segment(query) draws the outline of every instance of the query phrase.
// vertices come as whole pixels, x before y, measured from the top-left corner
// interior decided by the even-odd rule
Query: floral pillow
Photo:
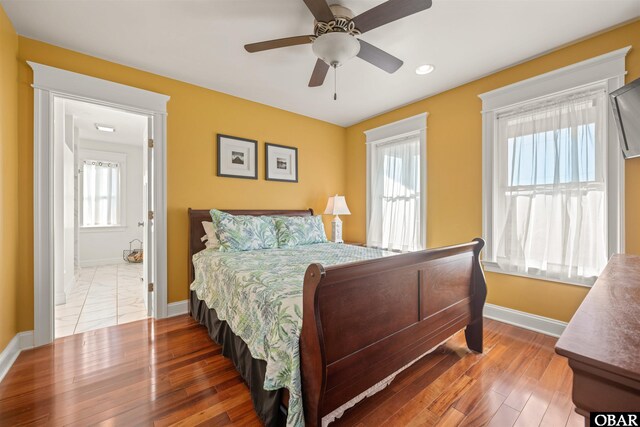
[[[287,247],[291,247],[310,244],[327,242],[324,226],[320,216],[310,216],[308,217],[274,217],[275,221],[275,225],[277,232],[278,246],[282,248]]]
[[[276,230],[273,218],[266,216],[255,216],[233,215],[214,209],[213,208],[210,212],[220,245],[220,251],[224,252],[243,251],[262,249],[277,248],[277,243]]]

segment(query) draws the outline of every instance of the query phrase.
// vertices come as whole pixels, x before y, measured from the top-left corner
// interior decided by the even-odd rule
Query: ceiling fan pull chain
[[[337,68],[336,64],[333,65],[334,71],[334,101],[337,100]]]

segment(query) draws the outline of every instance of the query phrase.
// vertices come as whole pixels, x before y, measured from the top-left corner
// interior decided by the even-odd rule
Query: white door
[[[144,170],[144,175],[143,218],[144,226],[143,249],[144,256],[143,279],[147,295],[145,299],[148,317],[153,317],[155,312],[154,301],[154,289],[155,253],[153,252],[155,235],[154,230],[154,215],[155,211],[154,190],[154,160],[153,137],[153,118],[149,116],[147,132],[148,137],[145,143]]]

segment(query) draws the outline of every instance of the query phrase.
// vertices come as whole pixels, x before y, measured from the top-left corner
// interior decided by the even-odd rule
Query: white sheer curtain
[[[368,245],[396,251],[413,251],[423,249],[422,240],[423,228],[421,218],[422,214],[421,161],[420,133],[418,132],[401,139],[384,143],[374,144],[371,151],[370,206],[369,223],[367,240]]]
[[[120,165],[116,162],[89,160],[83,161],[82,178],[83,195],[82,218],[82,222],[83,226],[108,226],[119,225],[120,213]]]
[[[498,137],[495,161],[497,178],[494,182],[494,212],[497,247],[496,259],[501,268],[508,271],[532,274],[540,277],[589,283],[600,274],[607,261],[606,148],[606,95],[604,90],[591,89],[542,101],[522,109],[497,116]]]

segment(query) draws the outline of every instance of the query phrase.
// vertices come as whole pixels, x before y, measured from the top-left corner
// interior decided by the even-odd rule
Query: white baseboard
[[[184,300],[176,302],[169,303],[167,307],[167,317],[171,317],[186,314],[188,313],[188,300]]]
[[[487,318],[510,324],[519,327],[555,337],[559,337],[567,326],[567,323],[553,319],[504,307],[487,303],[484,307],[483,316]]]
[[[2,352],[0,352],[0,382],[2,381],[22,350],[26,349],[33,348],[34,344],[33,335],[33,331],[24,331],[26,332],[21,332],[15,335]]]
[[[107,265],[118,264],[122,264],[126,263],[121,256],[120,258],[98,259],[84,260],[80,260],[78,264],[81,267],[89,267]]]

